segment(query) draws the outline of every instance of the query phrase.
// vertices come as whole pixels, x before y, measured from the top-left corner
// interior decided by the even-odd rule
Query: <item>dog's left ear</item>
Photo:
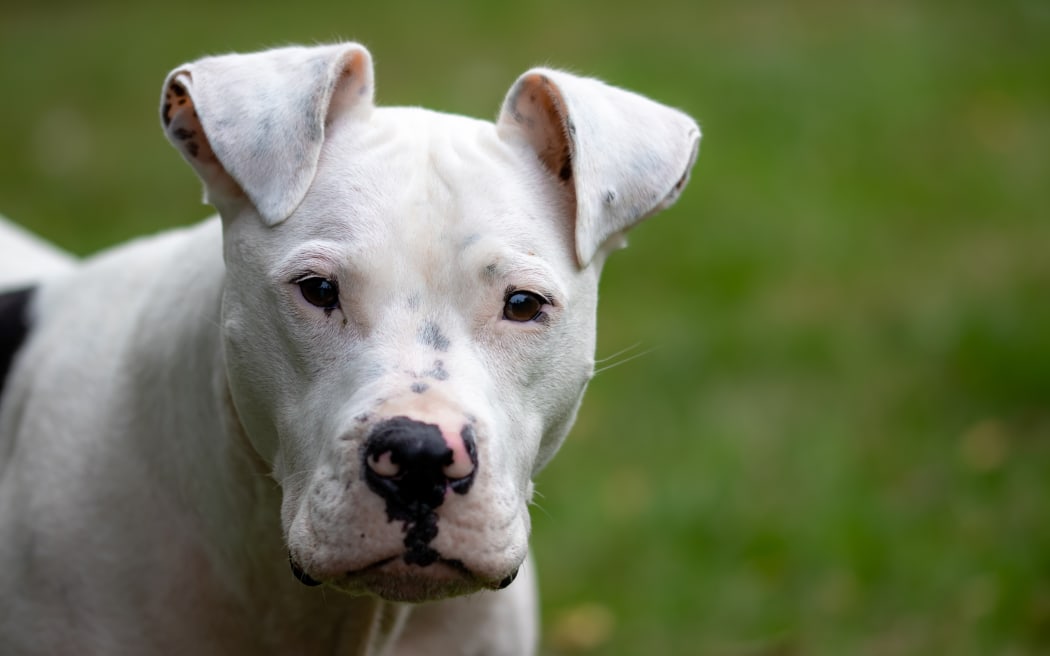
[[[250,54],[237,54],[206,58],[174,69],[167,77],[162,91],[161,118],[166,135],[191,165],[205,184],[205,199],[221,211],[237,212],[240,202],[248,199],[267,226],[279,224],[297,208],[313,180],[326,130],[333,122],[348,116],[366,115],[374,108],[373,70],[371,58],[366,48],[352,42],[328,46],[283,48]]]
[[[498,123],[501,136],[506,139],[524,136],[556,183],[561,186],[575,206],[576,255],[580,268],[588,265],[599,250],[612,244],[622,233],[645,218],[673,204],[686,184],[698,151],[700,131],[696,123],[684,113],[625,90],[612,87],[601,82],[550,69],[535,68],[522,75],[508,93]]]

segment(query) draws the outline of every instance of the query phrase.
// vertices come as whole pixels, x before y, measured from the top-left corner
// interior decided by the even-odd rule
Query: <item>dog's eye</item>
[[[537,319],[542,313],[542,307],[548,301],[534,292],[520,291],[513,291],[506,297],[503,313],[505,319],[518,322],[527,322]]]
[[[299,281],[298,285],[304,298],[310,303],[315,306],[326,309],[333,309],[339,306],[339,294],[337,282],[328,279],[317,277],[309,277]]]

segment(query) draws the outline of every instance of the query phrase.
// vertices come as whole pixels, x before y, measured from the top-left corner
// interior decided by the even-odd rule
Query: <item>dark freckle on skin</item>
[[[450,346],[450,341],[441,331],[440,327],[435,323],[431,321],[426,321],[420,328],[418,338],[421,343],[431,347],[439,351],[444,352],[448,350]]]
[[[429,389],[429,385],[427,383],[419,382],[415,382],[410,387],[411,391],[418,394],[421,394],[425,392]]]
[[[566,182],[570,180],[572,176],[571,159],[566,159],[561,168],[559,172],[559,177],[561,180]]]
[[[439,381],[443,381],[448,379],[450,375],[448,371],[444,368],[442,360],[436,360],[432,369],[424,372],[424,375]]]
[[[486,276],[491,278],[496,276],[497,272],[497,268],[498,268],[496,263],[491,263],[485,267],[484,271]]]

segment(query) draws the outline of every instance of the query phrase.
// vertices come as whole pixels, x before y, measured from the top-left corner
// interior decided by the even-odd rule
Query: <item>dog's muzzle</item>
[[[368,488],[385,502],[387,520],[404,522],[404,553],[400,557],[405,564],[426,567],[442,559],[442,555],[430,545],[439,533],[439,518],[436,511],[445,501],[448,494],[466,495],[473,485],[478,469],[478,456],[474,428],[465,423],[457,434],[443,427],[402,416],[397,416],[377,423],[365,439],[361,454],[363,478]],[[292,573],[303,585],[314,586],[322,583],[311,577],[294,559],[290,558]],[[445,563],[454,567],[463,567],[457,559]]]

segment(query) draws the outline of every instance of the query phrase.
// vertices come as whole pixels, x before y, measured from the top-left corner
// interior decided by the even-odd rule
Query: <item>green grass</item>
[[[191,0],[182,4],[54,3],[6,7],[0,23],[0,210],[67,248],[82,254],[134,235],[203,218],[196,179],[161,136],[155,109],[166,71],[199,54],[340,37],[363,40],[376,54],[379,100],[492,117],[510,81],[531,64],[550,63],[593,74],[681,107],[701,121],[705,136],[693,181],[677,207],[640,228],[606,267],[600,312],[599,357],[632,346],[653,352],[598,375],[564,451],[541,476],[533,539],[544,591],[545,653],[728,655],[1050,654],[1050,19],[1041,2],[696,2],[402,3],[256,2],[250,12]]]

